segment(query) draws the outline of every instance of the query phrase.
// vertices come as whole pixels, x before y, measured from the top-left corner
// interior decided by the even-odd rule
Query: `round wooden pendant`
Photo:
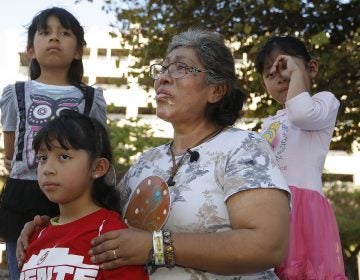
[[[165,223],[169,214],[170,208],[170,198],[168,185],[166,183],[163,179],[157,176],[150,176],[146,178],[138,185],[130,199],[124,218],[126,223],[134,227],[148,231],[159,231]]]

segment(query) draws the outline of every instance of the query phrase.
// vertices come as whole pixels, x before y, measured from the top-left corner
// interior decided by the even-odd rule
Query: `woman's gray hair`
[[[224,39],[219,33],[207,30],[197,28],[193,28],[174,36],[167,49],[167,54],[179,47],[189,47],[193,49],[204,66],[204,68],[210,71],[207,76],[208,83],[213,84],[220,84],[225,82],[228,88],[228,91],[234,88],[236,78],[235,73],[234,60],[229,48],[224,43]]]
[[[167,55],[175,49],[182,47],[188,47],[193,49],[205,69],[209,71],[206,76],[206,81],[210,84],[222,84],[226,85],[226,93],[221,100],[215,103],[209,103],[206,112],[206,117],[211,121],[221,126],[226,126],[233,125],[240,116],[244,101],[245,101],[245,94],[236,86],[235,63],[230,49],[225,45],[223,37],[219,33],[199,28],[192,28],[184,32],[178,34],[174,36],[169,45],[167,51]]]

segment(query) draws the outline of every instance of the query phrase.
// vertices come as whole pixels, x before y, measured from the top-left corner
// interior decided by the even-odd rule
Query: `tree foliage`
[[[109,120],[108,126],[111,142],[113,149],[114,164],[119,178],[121,178],[139,154],[150,148],[163,144],[169,141],[169,139],[162,139],[154,137],[154,134],[150,125],[141,123],[139,118],[131,118],[127,119],[127,123],[121,125],[120,127],[116,120]]]
[[[337,220],[340,231],[340,235],[342,246],[343,254],[345,261],[345,266],[348,278],[349,279],[357,279],[358,272],[357,265],[358,254],[360,253],[360,190],[353,190],[349,187],[339,182],[325,193],[331,202],[336,215]]]
[[[270,36],[289,34],[301,38],[309,48],[314,56],[320,60],[321,68],[318,77],[314,86],[315,90],[331,90],[341,102],[336,131],[333,144],[333,148],[349,150],[351,141],[360,140],[360,116],[359,112],[360,102],[359,96],[360,86],[359,78],[360,74],[360,16],[360,0],[324,0],[308,1],[290,0],[286,1],[274,0],[244,0],[240,1],[218,0],[191,0],[187,1],[177,0],[104,0],[103,9],[110,13],[115,13],[118,21],[113,23],[114,35],[121,35],[120,43],[127,42],[132,46],[131,53],[137,60],[133,67],[133,75],[138,77],[141,84],[146,88],[152,87],[152,82],[148,76],[138,69],[145,69],[155,59],[162,59],[168,43],[173,35],[194,26],[200,26],[220,32],[228,42],[235,44],[234,55],[242,65],[238,70],[239,86],[247,92],[249,105],[253,100],[257,102],[256,110],[247,110],[245,116],[261,118],[275,112],[278,106],[269,99],[262,88],[259,75],[255,73],[253,61],[261,46]]]

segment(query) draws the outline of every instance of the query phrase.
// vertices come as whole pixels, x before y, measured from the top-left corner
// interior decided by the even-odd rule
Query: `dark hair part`
[[[244,101],[245,101],[245,95],[236,85],[235,65],[233,56],[229,48],[225,45],[223,37],[218,33],[198,28],[192,28],[175,36],[174,36],[167,49],[167,54],[180,47],[188,47],[194,50],[205,69],[210,70],[206,75],[206,81],[210,84],[225,84],[227,89],[226,93],[220,101],[216,103],[209,104],[205,115],[213,122],[221,126],[233,125],[240,116]]]
[[[58,18],[61,24],[64,28],[72,30],[76,38],[78,50],[82,52],[83,48],[86,46],[86,42],[84,38],[84,30],[77,19],[69,12],[63,8],[55,7],[51,7],[53,8],[46,9],[38,13],[33,19],[31,23],[28,27],[27,50],[28,50],[34,46],[34,38],[37,30],[47,29],[47,21],[49,16],[54,16]],[[72,62],[68,72],[68,79],[71,84],[83,90],[83,86],[82,81],[84,70],[82,59],[74,59]],[[29,68],[29,72],[31,80],[35,80],[39,77],[41,73],[41,69],[39,63],[36,59],[32,59]]]
[[[49,151],[53,148],[54,140],[58,141],[61,147],[65,149],[85,150],[89,154],[90,164],[97,158],[105,158],[112,164],[112,151],[109,137],[106,128],[97,120],[84,115],[73,110],[65,109],[58,116],[47,123],[38,133],[34,138],[33,143],[33,147],[36,153],[37,153],[43,143]],[[99,206],[119,212],[120,210],[120,196],[114,185],[108,185],[105,175],[95,179],[92,190],[92,198]],[[112,170],[107,171],[111,172]]]
[[[288,55],[296,57],[303,59],[305,63],[309,62],[313,58],[310,54],[305,45],[302,41],[294,37],[288,35],[286,36],[275,36],[269,39],[261,49],[256,58],[255,63],[255,67],[257,72],[261,74],[263,73],[266,61],[271,54],[274,50],[278,50]]]

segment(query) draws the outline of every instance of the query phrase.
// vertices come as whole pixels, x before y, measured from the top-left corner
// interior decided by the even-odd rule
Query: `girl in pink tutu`
[[[274,115],[265,119],[262,130],[262,135],[272,146],[276,156],[278,164],[284,175],[291,190],[292,196],[292,204],[290,240],[288,255],[284,263],[276,269],[277,275],[282,279],[301,279],[324,280],[347,279],[345,275],[339,232],[334,213],[327,199],[323,194],[321,177],[334,129],[339,106],[339,102],[331,92],[324,91],[311,95],[311,83],[317,74],[319,66],[318,61],[311,56],[303,43],[299,40],[290,36],[272,37],[263,47],[257,56],[255,64],[257,71],[261,73],[264,87],[271,97],[284,107]]]

